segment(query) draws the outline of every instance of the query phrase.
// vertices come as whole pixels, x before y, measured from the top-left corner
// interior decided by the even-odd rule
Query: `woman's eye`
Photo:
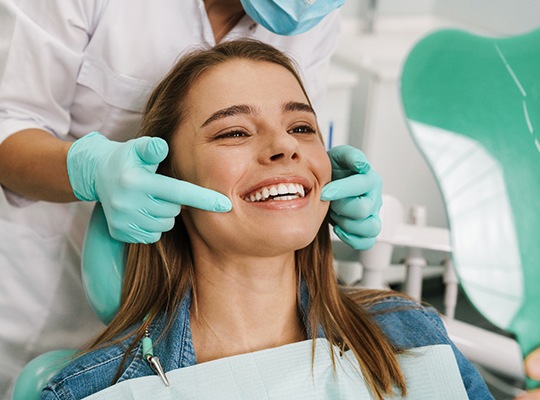
[[[316,133],[316,131],[312,126],[308,125],[300,125],[290,129],[289,133],[300,134],[312,134]]]
[[[229,131],[219,134],[215,136],[215,139],[237,138],[238,138],[251,136],[247,132],[239,130],[235,130],[233,131]]]

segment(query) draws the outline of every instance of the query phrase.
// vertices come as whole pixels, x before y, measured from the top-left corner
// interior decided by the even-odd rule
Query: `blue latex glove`
[[[366,250],[373,246],[381,229],[381,224],[379,216],[379,212],[382,205],[382,181],[380,175],[371,169],[366,157],[359,149],[346,145],[334,147],[328,151],[332,167],[332,181],[322,189],[321,199],[325,201],[331,201],[330,210],[331,221],[334,226],[334,231],[339,238],[353,248],[359,250]]]
[[[143,137],[130,140],[124,143],[110,141],[98,132],[92,132],[73,143],[68,153],[67,164],[70,183],[77,198],[84,201],[98,201],[102,203],[111,236],[118,241],[133,243],[152,243],[160,239],[161,233],[172,229],[175,217],[180,213],[181,205],[217,212],[227,212],[233,206],[227,197],[214,191],[155,173],[159,163],[164,160],[168,152],[168,145],[162,138]]]

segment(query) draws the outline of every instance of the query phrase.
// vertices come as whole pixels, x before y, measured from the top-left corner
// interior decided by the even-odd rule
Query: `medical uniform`
[[[469,399],[480,400],[492,400],[493,398],[481,376],[475,368],[452,343],[436,310],[422,307],[412,301],[399,297],[390,297],[370,306],[369,311],[393,345],[400,350],[437,345],[445,345],[450,347],[458,367],[460,376]],[[100,349],[84,355],[74,361],[49,382],[42,393],[40,400],[71,400],[84,398],[109,387],[121,363],[125,350],[132,340],[131,338],[120,344]],[[159,358],[165,372],[171,371],[196,365],[196,357],[190,325],[190,309],[191,299],[189,294],[184,300],[168,333],[164,337],[160,336],[166,322],[164,316],[156,320],[149,328],[149,334],[155,343],[154,354]],[[154,383],[164,385],[142,356],[142,344],[138,345],[123,368],[118,383],[146,376],[155,376]],[[211,386],[218,377],[205,375],[192,382],[180,382],[186,386],[196,386],[200,381]],[[423,397],[412,396],[411,398],[434,399],[442,398],[436,391],[445,389],[427,387]],[[308,312],[309,300],[304,289],[301,298],[301,308],[305,316]],[[441,375],[446,374],[444,367],[440,364],[434,373]],[[236,377],[236,386],[243,386],[242,377]],[[311,365],[311,357],[307,354],[304,364]],[[231,398],[263,398],[261,397],[236,397]],[[421,372],[423,368],[419,364],[417,372]],[[303,382],[307,386],[312,379]],[[324,387],[326,381],[318,383]],[[324,337],[322,330],[318,336]],[[323,398],[343,398],[337,396]],[[188,398],[201,398],[195,395]],[[283,364],[284,370],[288,366]],[[289,383],[292,387],[296,383]]]
[[[156,2],[141,0],[40,0],[0,0],[0,22],[9,38],[3,37],[0,50],[0,125],[0,143],[15,132],[30,128],[40,128],[63,140],[73,141],[96,129],[112,140],[123,141],[135,135],[138,129],[142,110],[148,96],[156,84],[182,54],[197,47],[216,44],[202,0],[163,0]],[[84,298],[79,269],[81,246],[91,207],[89,203],[56,204],[44,202],[32,202],[2,188],[0,194],[0,336],[0,398],[8,398],[8,389],[21,368],[29,359],[50,349],[79,347],[102,328]],[[246,15],[223,40],[251,37],[276,46],[297,61],[316,110],[321,114],[329,61],[338,37],[338,13],[334,12],[313,29],[301,35],[290,37],[278,36],[258,25]]]

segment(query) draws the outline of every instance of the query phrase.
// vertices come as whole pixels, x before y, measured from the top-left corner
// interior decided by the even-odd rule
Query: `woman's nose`
[[[263,162],[273,162],[293,160],[299,159],[300,155],[299,143],[295,137],[287,132],[272,132],[269,136],[266,142],[264,151],[262,152],[263,156]]]

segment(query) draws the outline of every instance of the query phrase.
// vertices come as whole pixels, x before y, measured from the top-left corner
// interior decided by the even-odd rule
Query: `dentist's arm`
[[[87,135],[71,144],[66,144],[43,131],[33,130],[14,134],[0,146],[0,182],[10,190],[35,199],[60,202],[72,201],[77,199],[85,201],[98,201],[102,203],[111,236],[118,241],[149,243],[159,240],[161,233],[171,229],[182,205],[218,212],[230,211],[231,203],[227,197],[219,193],[155,173],[159,163],[164,160],[168,152],[168,147],[165,141],[159,138],[142,137],[123,143],[111,141],[96,132]]]
[[[0,184],[11,191],[25,197],[36,200],[41,200],[53,202],[68,202],[76,200],[69,182],[66,165],[66,158],[71,143],[65,142],[40,129],[27,129],[11,135],[0,144]]]
[[[334,226],[334,231],[338,237],[353,248],[359,250],[366,250],[372,247],[381,229],[381,225],[379,217],[379,211],[382,205],[382,183],[380,175],[371,169],[366,157],[361,151],[350,146],[345,145],[333,148],[328,152],[332,166],[332,181],[323,188],[321,199],[327,201],[331,201],[330,217]]]

